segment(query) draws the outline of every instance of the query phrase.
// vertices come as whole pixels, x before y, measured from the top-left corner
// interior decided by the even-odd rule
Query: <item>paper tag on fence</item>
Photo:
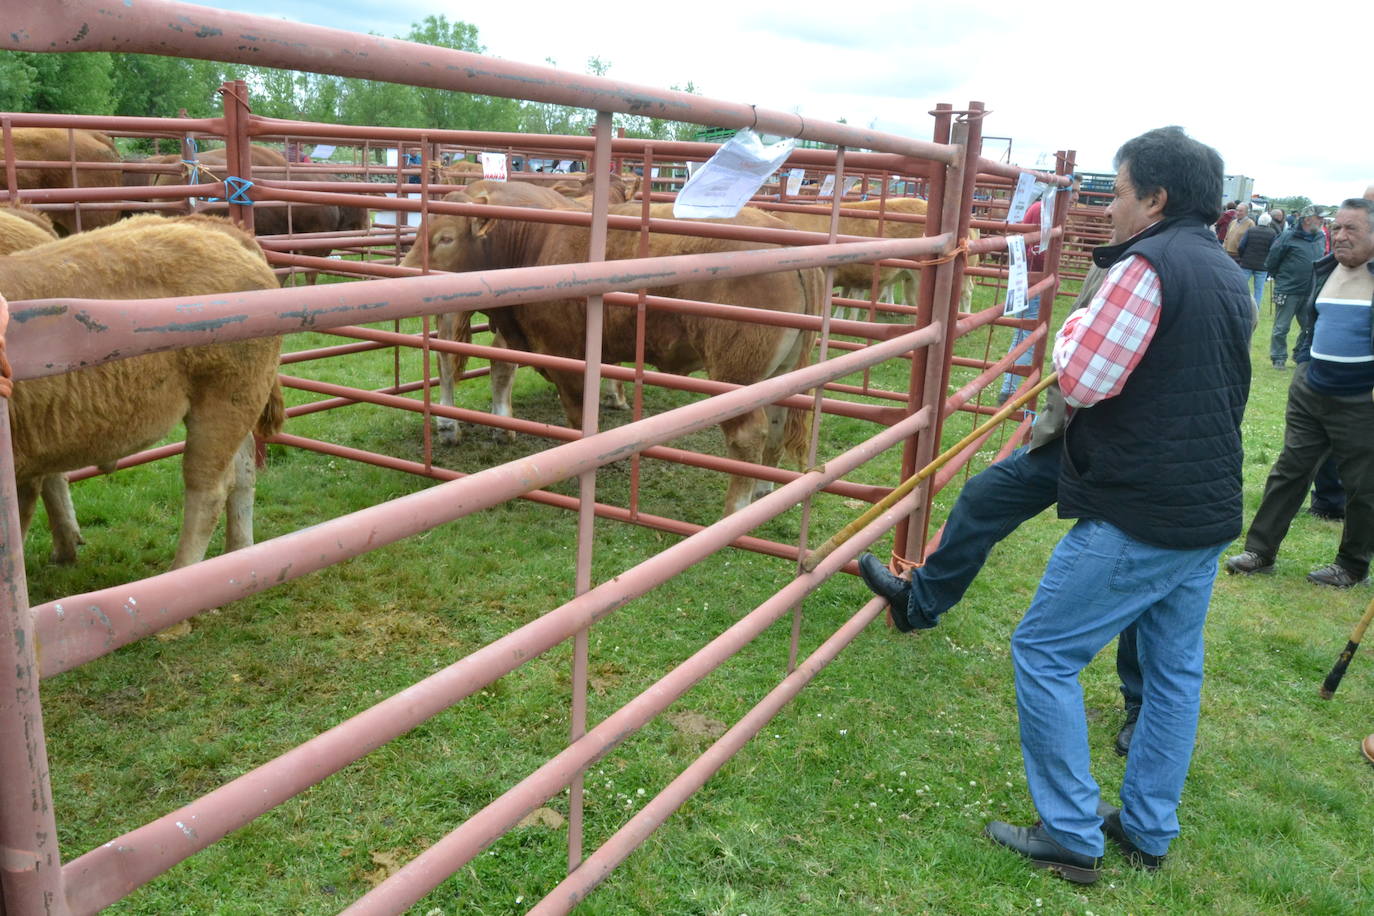
[[[786,182],[786,194],[789,196],[797,196],[800,192],[805,173],[805,169],[793,168],[789,170]]]
[[[1040,215],[1040,227],[1041,233],[1040,240],[1034,248],[1037,253],[1046,251],[1050,244],[1054,218],[1054,210],[1057,197],[1056,189],[1051,188],[1047,194],[1043,194]]]
[[[674,203],[674,216],[678,218],[730,218],[736,216],[764,182],[790,156],[795,144],[790,138],[765,147],[753,130],[742,129],[721,146],[707,162],[693,172]]]
[[[507,181],[507,166],[506,153],[497,153],[483,152],[479,154],[485,180],[502,181]]]
[[[818,197],[831,197],[834,190],[835,179],[834,175],[827,175],[818,194]],[[842,185],[842,189],[840,194],[841,199],[850,193],[859,182],[859,178],[855,177],[846,177]]]
[[[1026,254],[1024,238],[1019,235],[1013,234],[1007,236],[1008,250],[1008,275],[1007,298],[1004,307],[1004,316],[1010,316],[1024,311],[1027,306],[1028,279]]]
[[[1019,175],[1018,181],[1009,206],[1007,217],[1007,223],[1019,223],[1024,220],[1025,214],[1030,205],[1044,189],[1045,185],[1036,181],[1032,174],[1024,172]]]

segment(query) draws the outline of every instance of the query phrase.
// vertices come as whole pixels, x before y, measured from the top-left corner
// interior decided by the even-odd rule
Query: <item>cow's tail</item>
[[[782,445],[782,459],[800,468],[804,465],[811,436],[812,410],[799,408],[789,408],[785,421]],[[818,268],[798,271],[802,297],[802,314],[820,316],[823,299],[822,274]],[[789,371],[795,371],[810,365],[817,334],[813,331],[803,331],[797,359]],[[806,391],[807,396],[814,391]]]
[[[279,378],[274,377],[270,393],[267,402],[263,408],[254,431],[257,436],[264,439],[272,436],[280,432],[284,425],[285,413],[284,401]]]

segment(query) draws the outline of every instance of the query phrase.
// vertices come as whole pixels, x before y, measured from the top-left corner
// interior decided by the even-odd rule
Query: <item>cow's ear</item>
[[[470,221],[471,230],[474,238],[481,239],[485,238],[493,229],[496,221],[494,218],[480,217],[473,217]],[[490,203],[490,196],[485,190],[471,196],[471,203],[486,204]]]

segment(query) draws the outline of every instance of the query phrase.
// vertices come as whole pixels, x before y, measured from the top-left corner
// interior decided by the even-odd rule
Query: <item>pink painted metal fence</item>
[[[875,502],[890,488],[850,483],[844,477],[882,451],[901,447],[903,478],[937,454],[944,422],[957,411],[989,412],[972,401],[1026,349],[1042,361],[1049,307],[1018,351],[981,360],[955,355],[956,339],[1001,320],[1001,305],[964,315],[957,311],[964,253],[1005,251],[1005,222],[973,218],[974,189],[1008,188],[1021,170],[980,158],[981,105],[936,110],[933,141],[920,141],[741,105],[408,43],[167,2],[63,2],[44,6],[0,0],[6,28],[0,47],[33,51],[111,50],[182,55],[353,76],[586,107],[599,111],[595,136],[548,138],[280,122],[251,115],[242,87],[226,86],[224,117],[199,121],[4,115],[9,196],[44,204],[128,206],[129,189],[21,191],[15,187],[10,129],[43,124],[224,137],[234,176],[253,177],[248,144],[255,137],[308,137],[415,146],[425,152],[418,199],[388,198],[386,210],[529,216],[431,200],[428,160],[438,145],[574,151],[595,165],[592,213],[573,216],[592,227],[591,264],[460,274],[436,274],[182,300],[106,302],[71,299],[10,303],[9,348],[16,380],[58,373],[120,355],[307,330],[334,330],[365,343],[331,349],[330,357],[374,345],[441,349],[585,372],[584,391],[597,392],[601,375],[692,388],[711,397],[599,432],[596,397],[586,397],[582,430],[544,431],[564,441],[536,455],[465,476],[411,462],[284,434],[277,441],[443,479],[435,487],[153,578],[29,607],[6,417],[0,415],[0,582],[0,914],[92,913],[565,640],[574,642],[573,734],[568,746],[348,908],[349,913],[398,913],[407,909],[544,801],[570,787],[569,876],[534,906],[534,913],[566,912],[595,886],[881,612],[881,600],[868,602],[615,834],[590,855],[581,850],[581,778],[585,770],[789,611],[872,542],[896,529],[898,554],[916,560],[926,548],[931,499],[981,442],[808,573],[803,572],[643,693],[597,724],[586,721],[587,633],[596,622],[713,553],[734,545],[797,561],[807,548],[810,499],[824,491]],[[575,597],[470,655],[175,811],[72,858],[58,848],[38,683],[204,611],[520,496],[579,512]],[[929,212],[921,239],[837,241],[836,236],[763,229],[749,236],[786,247],[600,264],[607,227],[630,227],[606,212],[610,161],[653,163],[706,157],[712,146],[613,138],[609,113],[620,111],[818,140],[839,150],[797,150],[788,165],[860,174],[887,195],[887,175],[910,176],[928,191]],[[745,388],[600,365],[602,307],[643,306],[799,326],[819,333],[820,356],[813,365]],[[877,261],[921,270],[921,298],[914,310],[872,305],[905,318],[901,324],[802,316],[638,295],[635,286]],[[772,479],[780,488],[711,526],[692,525],[595,502],[596,468],[641,453]],[[885,428],[840,454],[820,456],[814,431],[806,471],[791,472],[683,453],[665,442],[773,402],[808,406],[819,420],[833,414],[864,417]],[[587,296],[586,361],[572,361],[356,327],[358,323],[543,300]],[[156,194],[229,198],[230,215],[251,227],[254,208],[275,201],[378,206],[360,183],[293,166],[288,174],[255,179],[246,207],[220,179],[160,189]],[[608,581],[592,582],[590,545],[597,516],[661,527],[685,539]],[[409,273],[374,261],[345,263],[290,251],[406,245],[412,233],[396,229],[265,243],[276,264],[366,276]],[[334,400],[297,411],[360,400],[522,429],[521,423],[430,404],[427,360],[423,381],[374,392],[288,379]],[[892,406],[860,404],[826,394],[853,392],[836,380],[890,360],[909,360],[909,385],[903,393],[861,389]],[[748,535],[755,527],[799,504],[806,505],[798,544],[779,544]],[[1053,302],[1061,229],[1050,245],[1050,271],[1032,283]],[[557,496],[542,488],[576,476],[580,498]],[[668,221],[654,221],[654,231],[722,231]],[[1065,154],[1051,183],[1066,185],[1073,155]],[[189,305],[198,311],[194,328],[176,322]],[[962,244],[970,224],[984,230],[982,240]],[[171,25],[185,43],[164,44]],[[946,397],[955,370],[964,384]],[[832,341],[837,332],[871,342]]]

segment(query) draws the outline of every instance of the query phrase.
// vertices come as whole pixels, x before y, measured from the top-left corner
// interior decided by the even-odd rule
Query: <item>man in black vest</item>
[[[1202,632],[1221,550],[1241,531],[1241,422],[1250,380],[1248,348],[1253,306],[1242,274],[1206,227],[1217,219],[1222,192],[1222,161],[1215,151],[1170,126],[1131,139],[1117,153],[1116,196],[1108,211],[1123,242],[1094,250],[1094,261],[1109,272],[1090,305],[1071,314],[1055,341],[1053,359],[1065,400],[1074,411],[1062,442],[1058,513],[1077,522],[1056,546],[1034,599],[1011,639],[1022,747],[1030,791],[1042,823],[1027,828],[994,821],[985,830],[993,840],[1070,880],[1088,884],[1098,879],[1105,832],[1136,867],[1158,868],[1179,828],[1176,814],[1196,735],[1203,661]],[[1078,674],[1106,643],[1134,622],[1143,681],[1143,701],[1117,809],[1103,801],[1090,772],[1086,720]]]

